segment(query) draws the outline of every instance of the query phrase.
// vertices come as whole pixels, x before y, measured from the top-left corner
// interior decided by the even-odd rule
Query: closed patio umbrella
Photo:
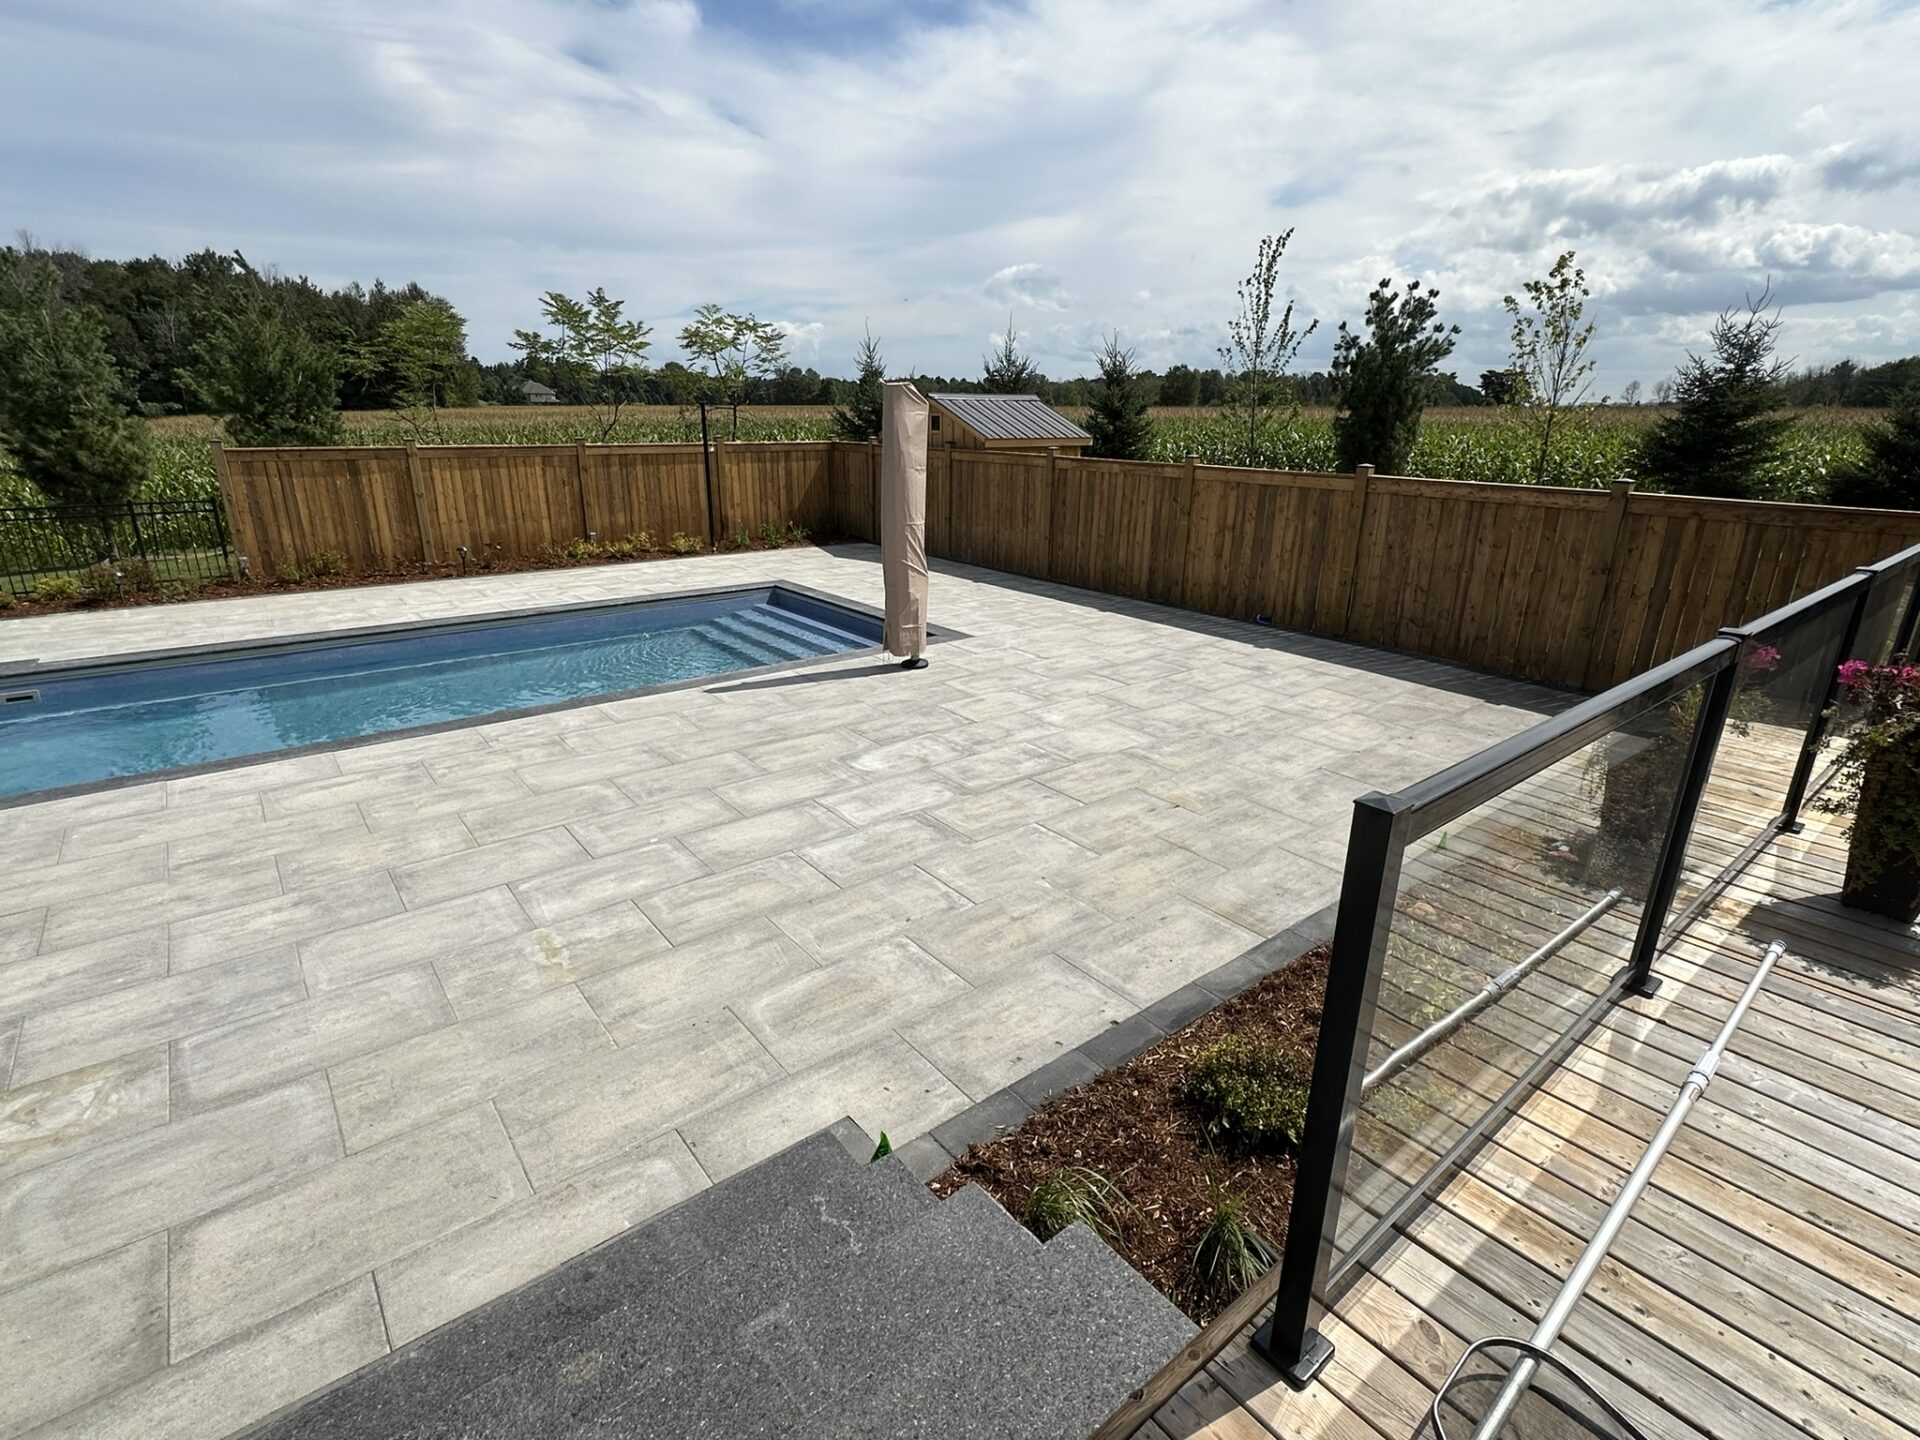
[[[925,543],[925,502],[929,404],[910,382],[885,382],[883,397],[881,460],[881,538],[885,600],[884,646],[889,653],[906,657],[901,668],[916,669],[925,667],[928,568]]]

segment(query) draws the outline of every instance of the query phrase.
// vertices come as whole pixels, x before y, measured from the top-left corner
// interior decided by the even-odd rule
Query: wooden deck
[[[1804,833],[1776,838],[1705,908],[1658,964],[1659,993],[1622,1001],[1454,1179],[1401,1222],[1323,1327],[1337,1349],[1328,1371],[1304,1394],[1291,1391],[1240,1335],[1139,1432],[1153,1438],[1393,1440],[1432,1433],[1427,1414],[1436,1389],[1472,1338],[1528,1334],[1773,938],[1790,946],[1557,1347],[1648,1435],[1684,1437],[1816,1436],[1844,1440],[1920,1433],[1920,938],[1837,906],[1845,849],[1843,818],[1809,813]],[[1616,914],[1411,1073],[1396,1103],[1371,1093],[1359,1119],[1343,1243],[1400,1194],[1617,970],[1632,914]],[[1527,854],[1555,821],[1551,786],[1515,798],[1509,827],[1410,862],[1400,913],[1418,908],[1429,927],[1507,953],[1553,921],[1537,916],[1539,864]],[[1385,978],[1375,1055],[1447,1008],[1475,968],[1405,924]],[[1699,855],[1736,853],[1785,784],[1762,736],[1728,748],[1702,810]],[[1576,915],[1592,894],[1572,884],[1548,907]],[[1513,1436],[1589,1434],[1538,1424]]]

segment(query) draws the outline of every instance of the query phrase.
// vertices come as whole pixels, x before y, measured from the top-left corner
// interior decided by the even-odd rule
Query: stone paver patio
[[[0,1434],[221,1436],[284,1405],[845,1114],[900,1144],[1322,907],[1335,896],[1352,797],[1398,786],[1521,728],[1566,697],[1442,665],[940,563],[932,583],[932,618],[968,632],[911,676],[867,658],[0,810]],[[0,626],[0,659],[64,658],[779,579],[878,605],[877,551],[849,546],[17,620]]]

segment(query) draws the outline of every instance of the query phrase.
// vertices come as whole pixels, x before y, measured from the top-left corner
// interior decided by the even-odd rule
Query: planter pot
[[[1920,860],[1905,850],[1896,855],[1885,854],[1885,838],[1913,812],[1907,779],[1915,773],[1916,760],[1920,760],[1920,734],[1919,730],[1902,743],[1888,748],[1871,761],[1862,779],[1841,899],[1844,905],[1910,924],[1920,917]]]

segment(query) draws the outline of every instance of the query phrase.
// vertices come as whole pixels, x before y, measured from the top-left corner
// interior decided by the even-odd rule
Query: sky
[[[1262,234],[1294,230],[1279,278],[1299,317],[1320,321],[1297,364],[1324,368],[1339,321],[1357,321],[1372,283],[1387,275],[1439,286],[1442,316],[1463,329],[1451,366],[1470,381],[1508,355],[1502,299],[1571,248],[1590,281],[1599,391],[1669,376],[1718,312],[1769,281],[1784,308],[1783,349],[1804,364],[1920,353],[1920,126],[1911,121],[1920,59],[1920,3],[1728,0],[1557,6],[1490,0],[1401,3],[1219,0],[889,4],[886,0],[0,0],[0,227],[103,257],[225,249],[320,283],[417,280],[454,301],[483,360],[505,359],[514,329],[538,325],[540,294],[603,286],[653,326],[657,362],[696,305],[712,300],[780,323],[798,363],[847,374],[864,328],[879,337],[891,373],[973,374],[1009,323],[1049,375],[1086,374],[1101,336],[1115,332],[1146,366],[1211,364]]]

